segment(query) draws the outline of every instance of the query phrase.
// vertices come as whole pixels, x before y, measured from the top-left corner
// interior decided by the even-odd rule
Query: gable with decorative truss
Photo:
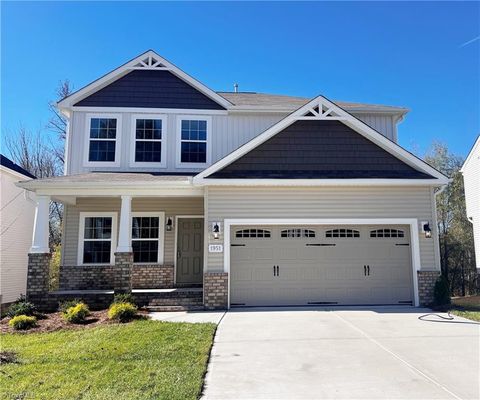
[[[381,183],[391,181],[413,182],[417,181],[435,185],[447,183],[448,178],[382,135],[323,96],[318,96],[264,132],[196,176],[194,182],[208,182],[212,184],[237,179],[251,182],[271,179],[302,180],[328,180],[338,182],[354,182],[362,179]]]
[[[149,108],[199,109],[212,110],[225,110],[231,106],[230,102],[187,74],[171,63],[154,52],[150,50],[145,53],[133,59],[97,80],[62,100],[57,104],[61,110],[67,110],[71,107],[116,107]]]

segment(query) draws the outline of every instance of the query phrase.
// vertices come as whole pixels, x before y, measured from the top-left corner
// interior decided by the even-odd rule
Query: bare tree
[[[58,140],[52,146],[56,156],[63,165],[64,161],[64,145],[67,133],[67,119],[57,107],[57,102],[73,93],[73,87],[68,79],[60,82],[56,90],[57,101],[52,101],[50,101],[48,106],[51,114],[51,116],[46,126],[46,128],[56,134]]]
[[[15,134],[9,134],[5,139],[5,145],[9,152],[14,162],[35,176],[39,179],[51,177],[59,175],[62,169],[62,165],[50,145],[47,145],[42,133],[38,132],[34,134],[25,129],[25,127],[21,126]],[[50,246],[52,247],[60,243],[61,237],[61,228],[63,216],[63,209],[62,205],[56,202],[51,202],[50,207]]]

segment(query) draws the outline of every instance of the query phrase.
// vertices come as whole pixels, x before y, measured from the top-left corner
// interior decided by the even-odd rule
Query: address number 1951
[[[223,251],[223,245],[221,244],[210,244],[208,247],[208,251],[211,253],[222,253]]]

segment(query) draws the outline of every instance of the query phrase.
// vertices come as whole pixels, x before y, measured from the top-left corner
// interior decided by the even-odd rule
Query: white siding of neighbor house
[[[463,176],[465,188],[466,208],[468,218],[473,222],[474,238],[475,243],[476,265],[478,270],[480,270],[480,139],[478,139],[476,145],[472,150],[467,162],[463,168]]]
[[[2,167],[0,170],[0,185],[1,190],[0,205],[0,296],[2,304],[15,301],[21,294],[26,295],[26,289],[27,270],[28,260],[28,253],[32,243],[32,236],[35,211],[35,195],[29,191],[26,195],[24,190],[17,187],[14,184],[20,180],[31,179],[15,173],[11,173]]]
[[[437,240],[437,235],[433,204],[434,198],[432,189],[428,187],[294,187],[209,187],[206,196],[206,218],[209,227],[214,222],[220,222],[227,218],[243,218],[247,219],[256,218],[319,218],[416,218],[420,221],[430,221],[433,232],[432,238],[428,239],[419,231],[421,269],[428,270],[436,270],[440,268]],[[208,253],[207,260],[207,271],[223,271],[223,253]],[[223,243],[223,233],[219,240],[214,240],[209,232],[207,244]]]
[[[77,265],[77,260],[79,233],[79,212],[117,212],[117,222],[119,218],[121,198],[106,197],[104,198],[78,198],[76,206],[68,205],[65,206],[62,262],[63,265]],[[165,212],[165,218],[170,217],[174,220],[176,215],[195,215],[204,216],[204,211],[203,198],[193,197],[186,197],[178,198],[174,197],[158,198],[153,198],[143,197],[141,198],[133,198],[132,203],[132,212]],[[174,262],[174,245],[176,228],[171,231],[165,231],[164,252],[164,264],[172,265]]]
[[[143,171],[176,172],[193,171],[193,168],[176,168],[176,158],[177,122],[178,114],[167,114],[167,125],[164,133],[167,148],[166,155],[166,168],[158,168],[154,166],[141,168],[130,166],[130,156],[134,149],[134,145],[132,137],[132,115],[137,113],[121,113],[121,132],[116,134],[121,136],[120,166],[113,167],[84,166],[87,129],[88,124],[87,117],[88,112],[75,111],[70,122],[70,136],[68,141],[66,174],[76,174],[94,171]],[[287,114],[267,114],[254,113],[250,114],[220,115],[211,115],[212,122],[211,139],[212,153],[211,162],[214,163],[264,131],[285,117]],[[392,140],[396,140],[396,129],[394,120],[391,115],[368,114],[359,114],[357,117]],[[185,115],[196,115],[195,110],[185,110]],[[195,171],[200,171],[204,168],[200,168]]]

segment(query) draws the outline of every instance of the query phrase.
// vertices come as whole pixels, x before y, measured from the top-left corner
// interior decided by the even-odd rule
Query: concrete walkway
[[[223,318],[218,328],[206,379],[204,399],[423,399],[479,399],[479,358],[480,324],[456,317],[449,323],[435,316],[420,317],[430,311],[426,309],[377,307],[368,309],[287,309],[245,309],[229,311]]]

